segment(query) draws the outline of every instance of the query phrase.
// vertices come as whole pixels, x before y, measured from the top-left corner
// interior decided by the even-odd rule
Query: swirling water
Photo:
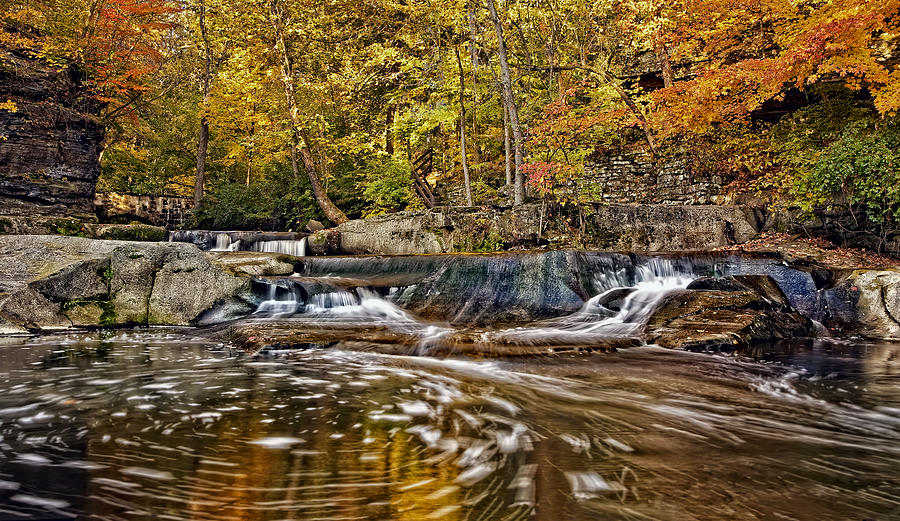
[[[596,355],[568,354],[537,358],[489,360],[392,356],[327,349],[249,356],[182,332],[153,330],[103,337],[98,333],[3,340],[0,358],[0,519],[30,519],[457,520],[664,519],[668,520],[771,519],[829,520],[900,519],[900,346],[827,343],[784,350],[776,362],[637,347]]]

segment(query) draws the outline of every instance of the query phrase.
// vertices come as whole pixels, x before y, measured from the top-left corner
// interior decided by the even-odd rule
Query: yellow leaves
[[[890,74],[886,83],[880,87],[872,91],[875,96],[875,105],[878,111],[883,115],[889,116],[896,115],[900,109],[900,71],[894,69]]]
[[[9,99],[4,102],[0,102],[0,111],[4,111],[14,113],[18,111],[17,104],[13,101]]]

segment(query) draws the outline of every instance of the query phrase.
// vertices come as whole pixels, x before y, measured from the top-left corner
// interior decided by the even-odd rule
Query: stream
[[[244,354],[184,330],[154,329],[115,333],[101,332],[0,339],[0,520],[98,519],[294,520],[647,520],[791,519],[806,520],[900,520],[900,346],[822,340],[802,345],[784,345],[766,355],[742,357],[678,352],[645,345],[601,354],[564,353],[551,356],[484,360],[401,356],[328,349]]]

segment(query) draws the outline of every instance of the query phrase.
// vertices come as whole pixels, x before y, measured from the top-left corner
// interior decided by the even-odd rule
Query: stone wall
[[[95,199],[96,212],[101,221],[108,222],[118,217],[127,219],[132,218],[169,229],[175,229],[180,228],[188,221],[193,202],[191,198],[185,197],[136,195],[113,193],[97,193]]]
[[[609,203],[634,203],[678,205],[721,204],[724,200],[723,189],[728,180],[721,176],[702,176],[692,173],[684,161],[677,160],[655,165],[645,156],[635,155],[610,155],[585,164],[585,173],[577,183],[569,188],[583,198],[593,201]]]
[[[7,229],[27,231],[29,223],[61,218],[93,219],[93,200],[95,185],[99,172],[99,153],[104,131],[95,117],[96,105],[86,98],[77,70],[72,67],[52,67],[21,52],[0,49],[0,102],[10,101],[15,105],[0,109],[0,218]]]

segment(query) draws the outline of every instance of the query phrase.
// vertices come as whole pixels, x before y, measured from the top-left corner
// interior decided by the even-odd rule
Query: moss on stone
[[[139,224],[131,224],[133,225],[113,226],[106,228],[102,231],[102,238],[112,240],[142,241],[145,242],[160,242],[166,240],[166,232],[164,228],[154,226]]]
[[[107,294],[102,294],[89,297],[84,297],[65,301],[60,304],[60,309],[64,314],[85,306],[96,306],[101,312],[96,325],[106,327],[116,326],[117,322],[117,315],[115,311],[115,306]]]
[[[84,237],[92,237],[93,234],[85,223],[76,219],[61,218],[52,220],[48,225],[48,230],[50,234],[57,235]]]

